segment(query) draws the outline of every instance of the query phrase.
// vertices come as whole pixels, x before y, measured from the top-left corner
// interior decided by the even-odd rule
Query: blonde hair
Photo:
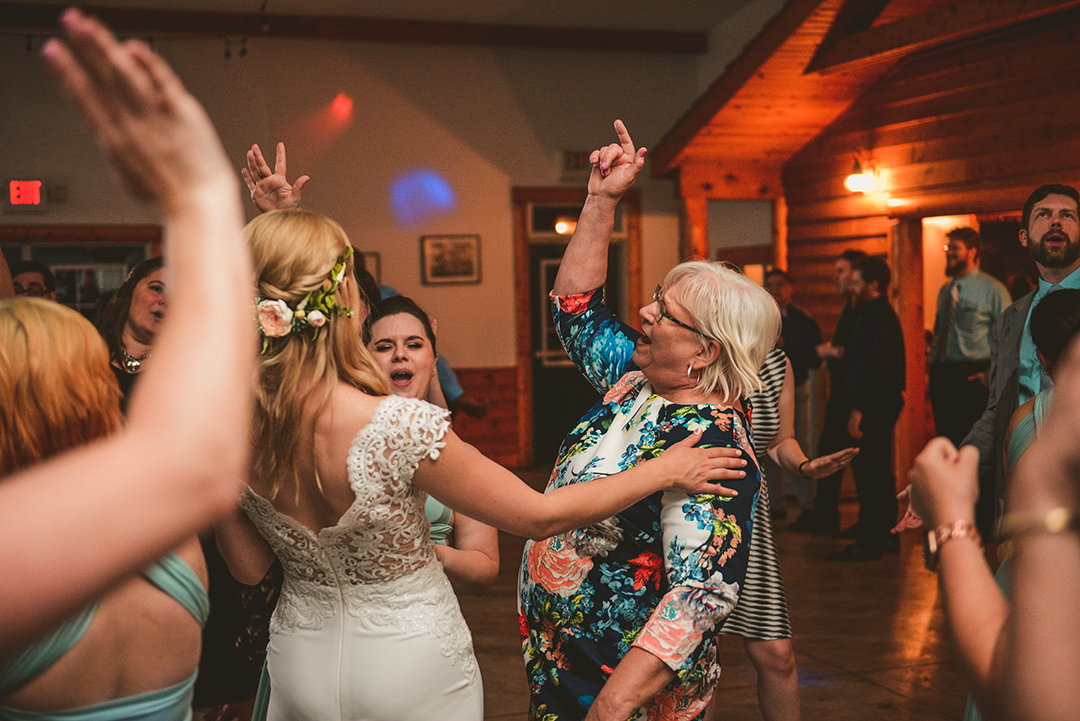
[[[339,380],[372,395],[386,395],[389,390],[385,377],[373,362],[362,342],[359,316],[342,313],[335,314],[318,332],[311,328],[270,340],[266,351],[259,357],[253,435],[254,450],[252,479],[258,490],[271,499],[288,485],[299,498],[300,482],[293,462],[300,442],[314,439],[314,422],[303,423],[303,409],[316,392],[321,394],[315,415],[327,405]],[[335,221],[305,209],[271,211],[249,222],[244,231],[253,253],[259,298],[283,300],[293,308],[300,299],[323,284],[332,268],[351,245],[343,229]],[[342,283],[335,296],[339,304],[360,311],[361,300],[353,277],[353,258],[346,259],[346,277],[354,281]]]
[[[692,261],[675,266],[665,277],[664,287],[669,289],[679,284],[678,301],[692,316],[691,324],[707,337],[720,343],[720,354],[716,361],[702,369],[695,388],[705,395],[717,393],[727,400],[742,398],[764,387],[758,374],[767,354],[774,348],[780,331],[781,317],[777,303],[766,290],[734,268],[720,262]],[[707,348],[707,340],[699,337],[703,349]]]
[[[116,378],[110,368],[107,346],[92,324],[77,312],[57,303],[37,298],[18,298],[0,302],[0,477],[107,435],[121,427],[120,391]]]

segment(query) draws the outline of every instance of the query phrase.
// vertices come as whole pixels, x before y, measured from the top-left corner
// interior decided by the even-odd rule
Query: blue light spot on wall
[[[390,199],[393,212],[398,222],[403,225],[416,225],[453,210],[456,206],[456,199],[452,186],[438,173],[430,169],[418,168],[407,171],[394,180],[390,189]]]

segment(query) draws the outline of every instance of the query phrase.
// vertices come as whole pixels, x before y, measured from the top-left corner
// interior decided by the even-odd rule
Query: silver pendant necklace
[[[130,374],[134,374],[140,372],[141,362],[150,357],[151,353],[150,351],[139,357],[135,357],[129,354],[125,351],[122,351],[123,359],[123,365],[126,372]]]

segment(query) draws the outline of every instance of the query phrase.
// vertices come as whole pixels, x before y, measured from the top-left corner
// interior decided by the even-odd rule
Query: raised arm
[[[414,476],[415,484],[450,507],[488,524],[519,536],[540,539],[605,520],[655,492],[672,489],[694,494],[720,494],[721,488],[711,480],[746,475],[741,471],[732,471],[746,464],[738,456],[738,448],[692,448],[702,435],[695,433],[655,458],[614,476],[602,477],[540,493],[532,489],[509,471],[494,463],[449,431],[438,460],[423,460]],[[725,494],[737,495],[737,490]]]
[[[279,142],[276,147],[275,168],[271,171],[258,145],[254,144],[247,154],[247,167],[240,170],[253,200],[261,212],[299,207],[301,201],[302,189],[311,178],[305,174],[291,184],[287,180],[286,154],[284,142]]]
[[[129,573],[139,570],[235,504],[247,464],[250,388],[255,342],[250,306],[251,261],[240,234],[242,223],[239,188],[216,134],[202,107],[185,89],[164,61],[138,40],[120,44],[100,23],[71,9],[60,20],[68,43],[49,40],[41,51],[93,132],[136,195],[153,202],[163,213],[171,285],[170,312],[156,341],[154,365],[146,371],[132,400],[127,428],[109,439],[64,454],[2,481],[0,490],[0,577],[19,581],[0,585],[0,654],[17,648]]]
[[[952,638],[973,693],[981,708],[997,708],[1001,674],[1001,636],[1008,610],[1006,600],[997,586],[977,540],[969,537],[957,537],[940,544],[937,556],[939,587]],[[957,450],[948,439],[941,437],[932,440],[917,457],[910,474],[912,508],[926,522],[932,533],[943,526],[951,528],[958,522],[974,528],[975,504],[978,494],[978,451],[969,445]]]
[[[588,184],[588,195],[579,217],[577,226],[564,254],[554,285],[555,295],[568,295],[585,292],[602,286],[606,282],[608,246],[614,226],[616,206],[626,192],[633,184],[644,163],[646,148],[636,150],[628,132],[620,119],[613,123],[620,142],[592,152],[590,159],[592,168]]]

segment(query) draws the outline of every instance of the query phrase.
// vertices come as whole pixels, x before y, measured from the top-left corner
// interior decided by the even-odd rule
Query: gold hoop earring
[[[688,367],[687,374],[686,373],[687,381],[689,382],[693,382],[691,378],[691,374],[693,369],[693,363],[691,362]]]

